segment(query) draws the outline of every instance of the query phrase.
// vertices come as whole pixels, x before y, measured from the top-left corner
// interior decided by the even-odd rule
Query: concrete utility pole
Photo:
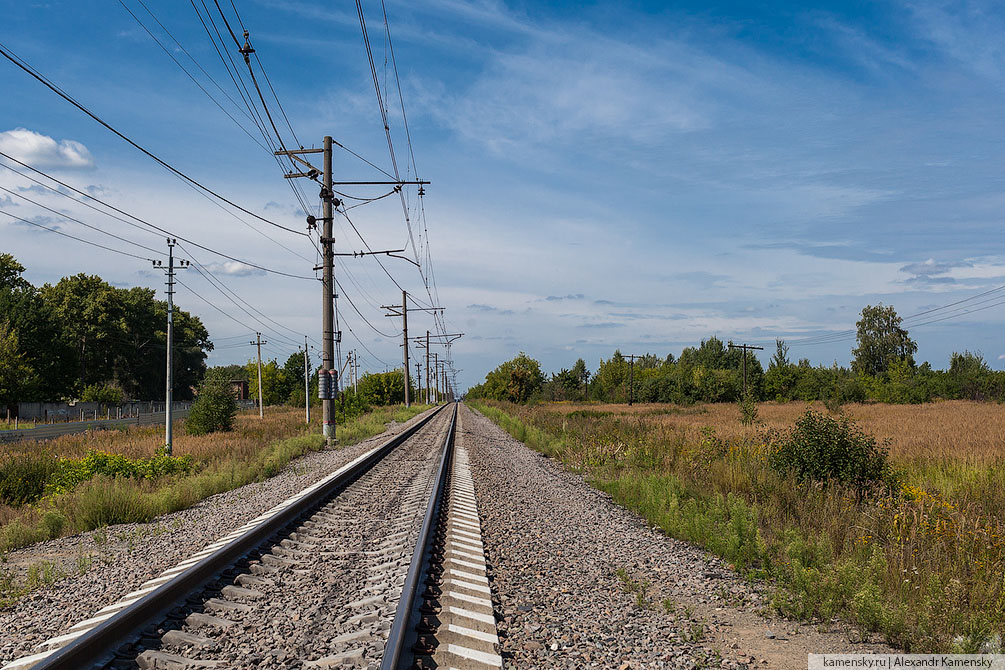
[[[407,324],[407,292],[403,290],[401,307],[382,305],[382,309],[388,310],[390,313],[384,315],[390,317],[402,317],[402,322],[403,342],[402,346],[403,350],[403,370],[404,392],[404,400],[406,408],[410,406],[410,387]]]
[[[322,213],[322,233],[320,240],[322,247],[322,266],[316,269],[323,270],[322,285],[322,330],[323,334],[322,369],[326,374],[334,368],[335,331],[333,302],[334,298],[333,281],[334,272],[333,227],[334,208],[341,203],[333,196],[332,153],[333,142],[331,136],[324,136],[322,149],[278,150],[275,155],[284,155],[307,168],[307,172],[285,174],[284,178],[295,178],[304,177],[316,180],[319,175],[322,179],[321,196],[323,206]],[[336,375],[329,391],[322,400],[322,411],[323,433],[328,445],[332,445],[336,442],[335,420],[336,408],[334,399],[337,394],[338,381]],[[318,153],[323,154],[322,170],[318,170],[301,156]],[[315,227],[317,222],[315,217],[309,215],[307,219],[309,227]]]
[[[430,332],[427,329],[425,340],[425,363],[426,385],[426,401],[428,405],[430,401],[431,381],[430,377],[429,360],[430,353],[429,342]]]
[[[172,425],[173,421],[173,310],[174,278],[176,269],[173,249],[176,244],[176,239],[167,238],[169,262],[165,271],[168,279],[167,284],[166,366],[165,407],[165,449],[168,456],[172,455],[173,443]],[[188,260],[179,260],[177,269],[185,269],[190,265]],[[164,268],[161,260],[153,261],[154,267]]]
[[[305,334],[304,365],[305,401],[305,419],[307,424],[310,425],[310,398],[309,387],[310,369],[308,349],[308,339]]]
[[[286,173],[283,178],[307,178],[313,180],[322,177],[321,197],[323,202],[322,233],[320,241],[323,246],[323,265],[314,269],[323,271],[323,341],[322,370],[335,371],[335,337],[333,303],[334,238],[332,233],[334,212],[341,203],[334,195],[333,187],[332,156],[333,139],[329,136],[324,136],[322,149],[279,150],[274,155],[286,156],[303,167],[306,171]],[[338,393],[337,370],[328,397],[323,399],[322,414],[324,435],[328,444],[332,446],[336,442],[335,419],[335,399]],[[420,194],[422,185],[428,185],[430,181],[415,180],[377,181],[360,181],[338,182],[347,185],[392,185],[399,188],[407,184],[420,185]],[[323,153],[323,166],[320,170],[304,159],[303,155]],[[307,216],[308,227],[315,227],[317,220],[314,216]],[[354,255],[369,255],[376,253],[391,255],[393,251],[381,251]]]
[[[359,367],[358,358],[358,353],[353,349],[353,366],[352,375],[354,395],[357,391],[358,387]]]
[[[420,361],[415,361],[416,373],[416,401],[421,403],[420,394],[421,387],[422,383],[421,370],[421,365]]]
[[[747,388],[747,350],[763,350],[763,347],[755,346],[746,344],[736,345],[731,343],[728,345],[730,349],[739,349],[743,350],[742,375],[743,373],[743,395],[746,396]]]
[[[438,353],[433,353],[433,387],[434,403],[439,404],[440,400],[439,378],[438,369],[439,371],[438,362]]]
[[[258,386],[258,401],[260,413],[260,418],[264,418],[263,396],[262,385],[262,373],[261,350],[262,344],[267,344],[267,341],[262,341],[260,332],[256,332],[256,341],[251,341],[249,344],[256,345],[257,349]]]

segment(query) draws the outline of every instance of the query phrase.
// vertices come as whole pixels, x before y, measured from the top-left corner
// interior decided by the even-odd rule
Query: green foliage
[[[878,375],[884,373],[896,362],[902,362],[913,368],[915,364],[912,356],[917,350],[917,345],[909,336],[907,331],[901,327],[902,320],[893,307],[880,305],[874,306],[868,305],[862,309],[861,318],[857,323],[857,346],[852,353],[854,357],[853,368],[856,372],[869,375]]]
[[[79,460],[61,458],[57,460],[57,468],[46,484],[45,491],[47,495],[57,495],[71,491],[81,484],[97,476],[152,480],[167,475],[187,474],[193,471],[196,467],[190,454],[177,457],[169,456],[162,450],[150,458],[130,459],[122,455],[92,450]]]
[[[980,355],[968,352],[954,354],[947,371],[934,370],[927,362],[915,367],[906,357],[891,360],[885,371],[874,376],[837,365],[813,367],[807,359],[791,362],[784,341],[778,340],[768,370],[764,372],[753,356],[748,354],[748,389],[756,400],[822,402],[834,413],[846,404],[873,400],[890,403],[922,403],[936,399],[1005,400],[1005,372],[992,370]],[[677,361],[670,356],[654,365],[642,366],[638,358],[634,376],[636,401],[690,405],[700,402],[740,402],[742,393],[742,351],[728,351],[721,341],[711,338],[697,348],[687,348]],[[611,402],[628,402],[629,362],[617,350],[609,360],[602,360],[590,384],[590,399]],[[552,376],[544,389],[543,398],[549,400],[575,400],[581,397],[564,389],[571,384],[571,371],[564,370]],[[484,394],[481,384],[470,397],[499,398]]]
[[[516,357],[503,363],[487,374],[485,382],[468,390],[467,396],[471,398],[483,398],[521,403],[526,402],[540,393],[544,383],[544,376],[541,371],[539,362],[520,352]]]
[[[359,378],[357,386],[358,399],[362,405],[384,406],[404,403],[404,381],[402,371],[399,369],[384,373],[368,373]]]
[[[79,399],[85,402],[93,402],[105,404],[119,404],[123,402],[124,398],[124,394],[121,388],[112,384],[92,384],[84,388]]]
[[[44,494],[47,482],[58,471],[58,463],[49,453],[18,453],[7,453],[0,458],[0,502],[14,507],[38,501]]]
[[[22,379],[16,390],[15,401],[55,399],[65,394],[73,379],[73,368],[65,363],[73,358],[73,352],[60,336],[60,328],[55,315],[38,290],[22,277],[25,268],[9,254],[0,254],[0,313],[17,335],[23,359],[33,374]]]
[[[35,375],[33,370],[21,348],[17,332],[12,329],[7,321],[0,321],[0,405],[15,402],[24,396],[24,391],[32,385]]]
[[[207,379],[203,383],[185,421],[185,427],[188,434],[199,435],[221,431],[232,431],[237,410],[237,401],[228,383],[221,379]]]
[[[756,397],[752,391],[748,390],[747,394],[743,394],[738,402],[738,405],[741,412],[741,423],[744,425],[752,425],[757,422],[758,413]]]
[[[11,453],[4,456],[0,463],[0,503],[16,507],[37,502],[44,497],[64,494],[96,476],[119,477],[140,480],[153,480],[163,476],[191,473],[196,468],[191,456],[171,457],[162,451],[149,458],[131,459],[121,455],[92,450],[80,459],[57,458],[46,452]]]
[[[8,254],[0,254],[0,312],[18,337],[22,361],[31,373],[23,377],[12,401],[53,400],[63,397],[76,397],[88,387],[115,384],[128,396],[135,398],[156,398],[163,392],[165,381],[163,353],[166,342],[166,302],[157,300],[152,289],[138,287],[123,289],[112,286],[99,277],[80,274],[37,289],[23,278],[24,267]],[[198,383],[205,371],[206,352],[212,348],[206,329],[199,319],[176,307],[174,317],[175,351],[175,394],[178,399],[189,398],[189,388]],[[0,360],[0,371],[4,370],[6,361]]]
[[[590,375],[584,360],[581,358],[576,361],[572,369],[563,369],[558,373],[553,373],[551,379],[543,385],[543,397],[548,400],[560,401],[565,400],[580,400],[585,399],[587,381]]]
[[[848,417],[833,418],[808,409],[796,422],[795,427],[787,433],[773,435],[770,440],[769,465],[780,474],[794,473],[799,479],[823,482],[835,481],[864,492],[881,484],[893,484],[894,476],[887,459],[887,448],[862,430]]]

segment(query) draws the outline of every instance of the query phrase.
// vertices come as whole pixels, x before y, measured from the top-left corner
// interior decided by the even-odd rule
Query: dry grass
[[[914,406],[870,404],[846,406],[843,411],[869,433],[889,440],[892,460],[902,484],[864,497],[854,490],[799,479],[769,466],[766,429],[789,429],[808,406],[803,403],[764,403],[758,407],[761,426],[742,426],[737,405],[635,405],[553,403],[529,406],[485,402],[484,412],[517,438],[583,472],[590,481],[673,536],[692,541],[726,558],[742,571],[764,576],[781,586],[774,603],[783,613],[818,622],[838,614],[910,652],[955,652],[1000,651],[1005,628],[1005,405],[953,401]]]
[[[853,419],[864,429],[881,440],[889,440],[891,457],[898,463],[949,459],[974,464],[992,465],[1005,459],[1005,405],[959,400],[913,405],[893,405],[876,403],[844,405],[842,412]],[[698,439],[700,427],[713,427],[719,436],[731,440],[755,440],[764,428],[783,429],[790,427],[809,406],[822,413],[826,411],[822,403],[758,403],[759,426],[741,426],[739,408],[734,404],[708,404],[686,407],[664,404],[636,404],[631,407],[621,404],[590,404],[554,403],[548,410],[570,413],[582,410],[604,412],[621,415],[646,417],[648,422],[655,420],[666,425],[685,429],[694,439]]]
[[[184,474],[166,475],[150,480],[99,476],[66,492],[47,495],[36,503],[17,505],[0,504],[0,553],[17,547],[106,524],[149,519],[160,514],[185,508],[208,496],[275,475],[294,458],[324,447],[316,419],[309,427],[304,421],[302,409],[275,407],[268,409],[263,420],[254,411],[238,415],[234,431],[197,436],[186,435],[177,422],[173,451],[176,457],[191,456],[195,467]],[[100,451],[135,459],[150,458],[163,444],[163,428],[158,426],[116,431],[100,431],[63,437],[47,442],[21,442],[3,449],[0,454],[18,452],[45,456],[47,454],[77,460],[91,451]],[[382,432],[389,421],[403,422],[428,408],[424,406],[379,408],[352,419],[338,427],[340,444],[349,445]]]
[[[234,431],[196,436],[185,434],[183,421],[175,422],[173,454],[177,456],[189,454],[198,461],[206,461],[226,456],[246,455],[261,447],[263,442],[306,432],[303,410],[289,407],[269,407],[264,419],[260,419],[256,410],[237,414]],[[123,455],[131,459],[151,457],[164,443],[164,426],[129,427],[125,430],[102,430],[65,436],[42,442],[26,441],[3,446],[2,452],[29,452],[48,451],[60,457],[82,458],[90,449]]]

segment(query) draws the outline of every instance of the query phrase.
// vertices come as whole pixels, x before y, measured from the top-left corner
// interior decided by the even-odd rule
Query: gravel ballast
[[[458,438],[469,449],[499,625],[500,645],[506,668],[675,668],[679,667],[806,668],[808,653],[886,653],[894,651],[882,645],[862,643],[857,632],[836,623],[808,626],[762,616],[768,597],[767,586],[742,580],[719,559],[690,544],[670,538],[586,483],[583,478],[513,439],[484,416],[462,406]]]
[[[125,524],[42,543],[12,552],[6,557],[8,570],[24,573],[25,567],[47,561],[54,563],[57,573],[68,575],[50,586],[34,590],[12,607],[0,612],[0,663],[32,653],[36,645],[60,633],[165,570],[362,454],[372,449],[420,418],[416,417],[403,424],[391,424],[386,432],[345,448],[312,452],[294,461],[275,477],[207,498],[191,508],[162,516],[147,524]]]

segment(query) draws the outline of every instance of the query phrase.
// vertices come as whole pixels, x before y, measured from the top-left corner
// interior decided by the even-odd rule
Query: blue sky
[[[818,3],[548,3],[441,0],[386,2],[416,165],[429,185],[424,202],[438,295],[450,330],[467,333],[453,348],[462,387],[478,382],[489,369],[522,349],[554,371],[583,357],[592,369],[614,350],[671,354],[710,335],[767,346],[780,336],[793,344],[791,354],[818,363],[848,363],[854,337],[801,345],[798,340],[851,330],[863,305],[884,302],[906,317],[1005,285],[1002,114],[1005,82],[1004,13],[995,3]],[[103,117],[173,165],[250,209],[300,231],[304,217],[273,161],[178,69],[117,2],[4,3],[0,41]],[[305,238],[228,215],[5,61],[0,64],[0,148],[154,223],[236,256],[290,272],[309,274],[315,251]],[[390,164],[354,4],[241,0],[236,6],[297,134],[306,144],[327,134],[387,170]],[[0,217],[0,248],[19,257],[35,284],[78,272],[97,273],[116,284],[162,287],[163,279],[141,261],[109,254]],[[1005,311],[990,296],[908,321],[922,360],[943,368],[953,350],[980,350],[996,369],[1005,368],[1005,344],[999,335]],[[238,295],[291,330],[320,340],[316,283],[259,274],[203,253],[197,255]],[[237,346],[257,325],[196,274],[182,280],[249,327],[240,326],[179,287],[178,303],[201,316],[220,345],[210,363],[245,361],[253,349]],[[349,259],[339,271],[349,297],[379,330],[393,334],[400,326],[378,308],[400,299],[400,292],[372,259]],[[147,0],[147,6],[230,95],[237,94],[190,4]],[[400,248],[409,242],[400,205],[392,198],[354,210],[352,218],[373,249]],[[345,349],[365,344],[361,359],[373,370],[400,360],[398,341],[378,335],[343,303]],[[40,201],[135,241],[162,246],[161,236],[143,234],[51,194]],[[363,2],[382,86],[385,46],[380,3]],[[336,178],[373,179],[380,174],[344,152],[336,153]],[[391,129],[402,170],[406,148],[393,75],[389,75]],[[389,258],[384,264],[406,289],[427,297],[414,266]],[[0,209],[30,218],[47,214],[3,193]],[[340,252],[363,248],[342,221],[335,229]],[[282,360],[294,350],[279,331],[265,350]],[[47,224],[98,241],[95,233],[48,215]],[[3,169],[0,184],[15,191],[29,184]],[[122,1],[164,38],[138,0]],[[414,334],[430,326],[429,316],[414,313],[409,325]]]

